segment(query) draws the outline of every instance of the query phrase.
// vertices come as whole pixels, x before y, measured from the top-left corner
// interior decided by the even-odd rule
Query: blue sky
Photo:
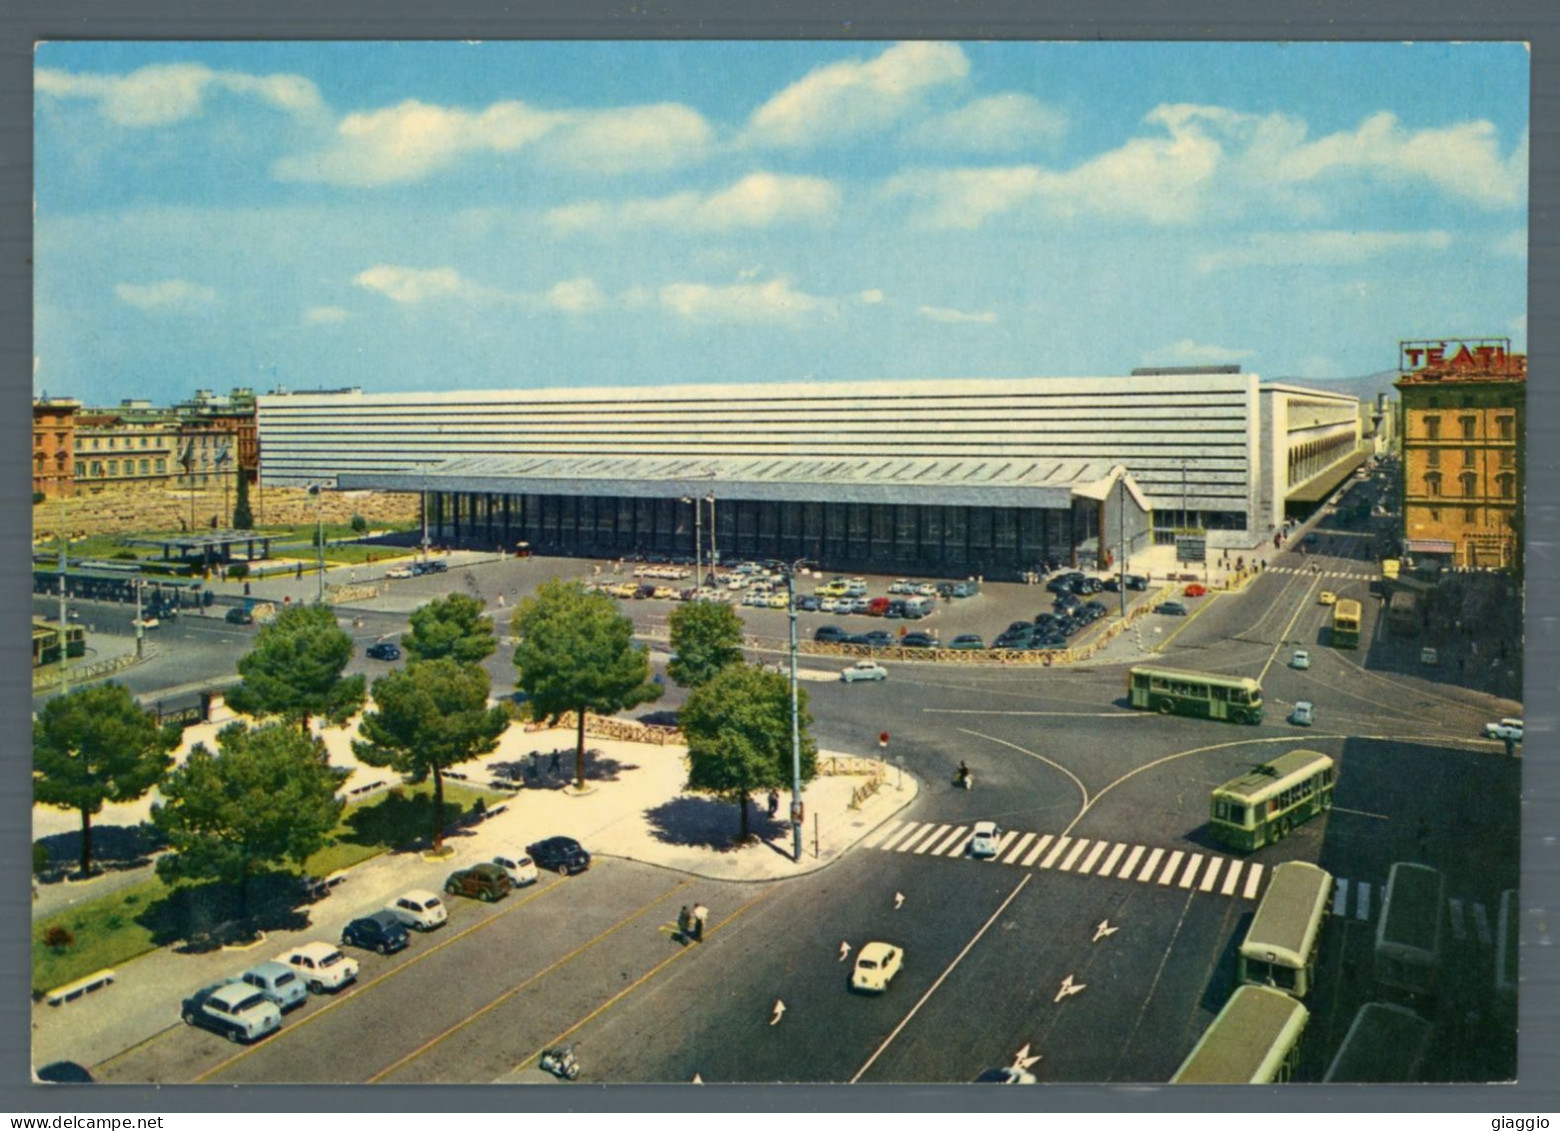
[[[1528,52],[1516,44],[689,43],[57,43],[35,51],[35,390],[108,405],[130,396],[171,403],[198,388],[418,390],[702,382],[1114,374],[1142,365],[1238,363],[1265,376],[1327,380],[1391,368],[1399,338],[1493,334],[1526,348]]]

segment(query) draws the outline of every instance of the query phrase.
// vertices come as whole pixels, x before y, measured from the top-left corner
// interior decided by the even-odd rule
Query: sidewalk
[[[309,939],[337,940],[345,923],[413,887],[439,890],[450,871],[489,858],[502,846],[519,848],[553,834],[576,837],[597,859],[624,859],[718,881],[769,882],[814,872],[837,861],[868,833],[915,800],[918,781],[891,766],[881,788],[852,810],[852,795],[867,777],[819,775],[805,790],[804,856],[800,862],[790,860],[789,793],[783,793],[778,821],[765,816],[762,795],[754,798],[749,827],[759,840],[738,846],[738,814],[733,804],[685,791],[684,748],[589,738],[586,789],[579,793],[543,772],[534,779],[545,784],[525,788],[495,807],[482,824],[452,833],[445,842],[456,851],[446,859],[428,862],[418,851],[387,852],[350,869],[347,881],[323,902],[300,909],[310,922],[303,929],[274,931],[253,949],[181,954],[169,946],[121,965],[115,985],[64,1006],[33,1005],[33,1062],[40,1065],[63,1059],[91,1066],[177,1023],[180,1001],[199,987],[230,976]],[[537,750],[544,766],[554,749],[568,748],[561,763],[572,770],[574,731],[526,731],[517,725],[506,734],[496,752],[458,768],[470,785],[484,784],[494,763],[523,763]],[[135,823],[150,801],[104,811],[99,824]],[[333,762],[351,758],[349,732],[335,728],[324,735]],[[69,892],[70,901],[98,898],[113,888],[100,881]],[[61,811],[35,809],[35,830],[57,826]],[[363,767],[351,779],[354,787],[386,772]],[[191,729],[191,741],[210,740],[203,727]],[[820,766],[833,754],[820,751]]]

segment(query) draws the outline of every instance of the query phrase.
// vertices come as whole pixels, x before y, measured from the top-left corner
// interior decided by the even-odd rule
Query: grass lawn
[[[35,990],[46,991],[107,967],[116,966],[184,936],[189,919],[213,884],[185,884],[172,888],[154,875],[143,882],[33,922],[32,985]],[[425,782],[348,804],[336,831],[335,841],[310,857],[302,871],[322,876],[353,865],[427,835],[430,831],[432,782]],[[449,782],[445,783],[446,829],[480,799],[488,807],[508,800],[504,794]],[[46,932],[57,925],[73,935],[73,944],[57,952],[42,943]],[[292,925],[299,913],[289,909],[278,925]]]

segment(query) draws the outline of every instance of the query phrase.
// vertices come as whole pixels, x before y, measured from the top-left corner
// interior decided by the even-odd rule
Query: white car
[[[825,596],[820,599],[819,611],[827,613],[831,613],[836,612],[839,604],[842,600],[848,603],[850,599],[846,598],[840,598],[833,596]]]
[[[415,575],[410,565],[395,566],[385,572],[384,576],[388,579],[407,579],[411,578]]]
[[[903,965],[903,949],[885,942],[867,942],[859,951],[850,983],[853,990],[865,992],[884,992]]]
[[[291,967],[274,961],[260,963],[239,975],[239,980],[258,991],[284,1013],[290,1009],[303,1005],[307,998],[307,988]]]
[[[998,844],[1003,832],[996,822],[988,821],[976,821],[967,850],[969,855],[975,858],[988,859],[995,857],[998,851]]]
[[[277,956],[276,961],[294,967],[312,993],[337,992],[357,979],[359,971],[358,963],[332,944],[313,940]]]
[[[1291,658],[1291,666],[1296,670],[1307,670],[1311,665],[1311,658],[1307,649],[1296,649]]]
[[[1314,719],[1314,710],[1312,702],[1303,700],[1295,703],[1290,719],[1291,723],[1302,726],[1312,726]]]
[[[492,858],[491,862],[505,871],[513,885],[517,887],[537,882],[539,875],[537,867],[530,857],[516,850],[507,849],[501,851]]]
[[[430,931],[445,923],[448,917],[448,912],[440,897],[433,892],[421,889],[414,889],[405,893],[385,906],[405,927],[422,931]]]
[[[205,988],[184,1001],[180,1015],[186,1025],[198,1025],[222,1034],[232,1041],[254,1041],[281,1026],[280,1008],[261,992],[245,982],[235,980]]]
[[[841,672],[840,680],[844,682],[869,681],[884,681],[887,677],[887,670],[881,665],[871,660],[862,660]]]
[[[1484,733],[1487,738],[1503,740],[1509,738],[1518,742],[1523,741],[1524,720],[1520,718],[1512,718],[1508,717],[1485,725]]]

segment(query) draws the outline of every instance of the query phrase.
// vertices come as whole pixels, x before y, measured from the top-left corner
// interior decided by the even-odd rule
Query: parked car
[[[351,920],[342,931],[341,945],[373,950],[382,955],[393,953],[406,948],[410,942],[407,928],[393,912],[387,909]]]
[[[412,565],[399,565],[387,570],[384,576],[388,579],[410,579],[416,575]]]
[[[891,633],[881,630],[874,630],[862,635],[860,642],[871,648],[889,648],[895,646],[895,640]]]
[[[1297,670],[1307,670],[1311,665],[1311,659],[1308,650],[1304,649],[1296,649],[1291,658],[1291,667]]]
[[[955,636],[947,647],[953,650],[982,650],[986,647],[981,636],[974,634],[961,634]]]
[[[902,648],[920,648],[924,649],[936,647],[936,641],[929,633],[913,632],[901,637],[899,643]]]
[[[886,619],[900,619],[904,618],[907,603],[905,599],[890,600],[884,615]]]
[[[386,910],[393,914],[406,928],[427,931],[435,929],[447,921],[449,911],[436,893],[421,889],[414,889],[404,893],[387,905]]]
[[[251,611],[242,607],[233,607],[226,612],[225,619],[227,623],[239,625],[249,625],[254,623],[254,617]]]
[[[308,996],[307,988],[291,967],[277,961],[265,961],[245,971],[239,976],[239,980],[258,991],[276,1006],[283,1013],[304,1004]]]
[[[774,609],[784,609],[788,608],[789,600],[786,592],[783,591],[770,594],[767,600],[767,607]]]
[[[824,595],[819,600],[818,611],[825,613],[833,613],[837,612],[842,602],[848,604],[849,599],[830,595]]]
[[[240,980],[235,980],[212,985],[198,991],[182,1003],[181,1016],[186,1025],[203,1027],[226,1036],[231,1041],[253,1041],[279,1028],[281,1024],[280,1008],[256,988]]]
[[[401,659],[401,650],[397,644],[387,641],[380,641],[368,646],[364,653],[370,658],[385,661],[395,661]]]
[[[1208,591],[1205,585],[1198,583],[1193,583],[1186,586],[1183,592],[1186,597],[1191,598],[1195,598],[1205,596]]]
[[[820,599],[816,596],[808,594],[806,595],[798,595],[796,598],[796,608],[800,611],[819,611],[820,605]]]
[[[864,944],[858,953],[850,983],[853,990],[864,992],[884,992],[903,965],[903,949],[885,942],[873,941]]]
[[[529,885],[538,881],[539,873],[537,866],[530,856],[513,849],[502,849],[492,858],[491,863],[503,869],[508,876],[512,886],[517,887]]]
[[[444,892],[449,895],[462,895],[476,898],[483,902],[492,902],[508,895],[512,885],[503,869],[491,864],[479,864],[455,871],[448,876],[444,885]]]
[[[1509,738],[1518,742],[1523,741],[1524,722],[1522,718],[1507,717],[1496,722],[1486,723],[1484,730],[1485,737],[1503,740]]]
[[[1053,602],[1053,608],[1059,613],[1078,607],[1082,604],[1081,598],[1074,593],[1066,592],[1058,595]]]
[[[979,594],[978,584],[974,581],[967,580],[955,583],[951,586],[950,593],[953,598],[967,598]]]
[[[1157,611],[1163,615],[1174,616],[1185,616],[1189,614],[1187,608],[1183,603],[1176,601],[1165,601],[1158,606]]]
[[[1148,581],[1145,576],[1132,574],[1127,574],[1125,580],[1126,588],[1133,590],[1146,590],[1148,586]]]
[[[1318,603],[1325,606],[1331,606],[1336,604],[1337,600],[1336,594],[1330,591],[1324,591],[1319,592],[1318,599]]]
[[[867,614],[873,616],[880,617],[886,614],[891,602],[889,598],[885,597],[877,597],[870,599],[866,610]]]
[[[1096,577],[1082,576],[1074,585],[1074,592],[1085,595],[1100,592],[1103,587],[1102,581]]]
[[[419,564],[421,573],[430,574],[447,572],[448,568],[448,562],[440,559],[430,559]]]
[[[337,947],[323,941],[310,941],[278,956],[276,960],[294,968],[312,993],[337,992],[357,979],[359,969],[357,962],[343,954]]]
[[[895,595],[913,595],[916,591],[917,582],[909,579],[900,578],[891,583],[888,587],[888,593]]]
[[[159,619],[154,615],[148,613],[143,615],[140,619],[132,618],[131,623],[132,627],[140,627],[144,630],[150,630],[157,629],[160,625]]]
[[[993,821],[985,820],[975,822],[967,850],[969,856],[980,859],[991,859],[998,853],[998,844],[1002,835],[1002,829]]]
[[[861,660],[841,672],[840,680],[849,683],[861,681],[884,681],[887,677],[887,671],[883,666],[872,660]]]
[[[1310,701],[1301,700],[1295,703],[1290,719],[1292,724],[1302,726],[1312,726],[1314,719],[1314,707]]]
[[[571,875],[587,870],[591,862],[590,854],[575,839],[564,836],[553,836],[527,846],[526,851],[534,860],[538,868],[556,872],[560,875]]]
[[[836,625],[825,625],[818,627],[815,631],[814,642],[840,643],[847,634],[845,630]]]

